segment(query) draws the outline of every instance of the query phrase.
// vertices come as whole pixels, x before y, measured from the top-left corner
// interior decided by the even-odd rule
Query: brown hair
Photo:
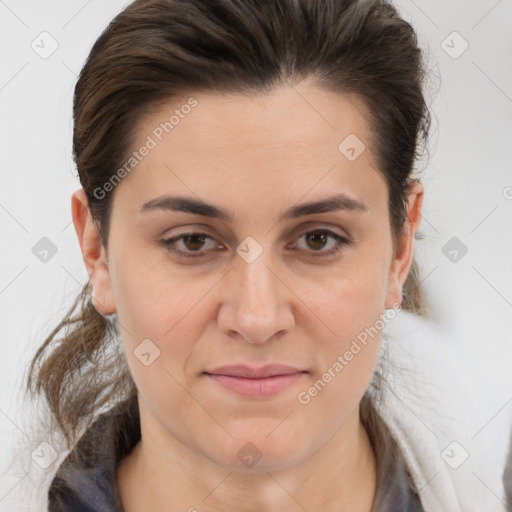
[[[426,145],[430,124],[430,116],[422,90],[425,68],[414,30],[389,2],[379,0],[136,0],[115,18],[96,41],[81,72],[75,88],[73,113],[74,119],[73,151],[81,184],[85,191],[92,216],[106,248],[108,244],[109,222],[114,190],[99,197],[96,193],[115,173],[130,154],[135,133],[143,117],[153,105],[190,91],[240,92],[253,95],[267,92],[277,85],[307,78],[329,90],[359,96],[367,107],[378,167],[388,186],[390,220],[395,248],[406,217],[407,188],[413,177],[414,165]],[[116,324],[98,313],[92,305],[88,281],[64,318],[50,334],[37,352],[29,368],[27,388],[44,395],[56,425],[70,443],[76,440],[76,432],[101,409],[135,396],[136,390],[117,340]],[[414,260],[404,288],[403,308],[424,316],[428,314],[419,283],[417,265]],[[371,426],[371,404],[366,394],[361,404],[361,417]]]

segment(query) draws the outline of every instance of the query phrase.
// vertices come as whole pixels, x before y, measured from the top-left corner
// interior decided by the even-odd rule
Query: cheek
[[[383,294],[375,285],[369,286],[365,279],[351,279],[340,280],[332,287],[328,288],[323,295],[311,308],[319,312],[324,325],[318,328],[317,333],[314,337],[316,351],[314,356],[317,370],[299,391],[296,397],[297,406],[304,421],[303,428],[311,432],[324,431],[324,435],[331,435],[358,407],[361,399],[367,389],[379,358],[383,310]]]
[[[369,246],[366,251],[355,252],[344,260],[343,266],[330,269],[321,275],[319,279],[308,279],[301,282],[295,289],[297,294],[316,316],[324,339],[332,340],[327,344],[332,345],[339,349],[343,348],[343,344],[374,324],[385,307],[387,275],[386,263],[382,248],[378,251],[372,251]]]
[[[145,248],[133,248],[130,258],[122,258],[117,261],[113,274],[113,284],[118,318],[126,327],[128,337],[135,338],[145,337],[163,340],[186,326],[191,327],[195,325],[188,320],[191,313],[197,315],[198,306],[207,296],[209,290],[213,288],[218,277],[207,273],[194,277],[191,273],[199,273],[186,266],[179,267],[170,263],[163,248]]]
[[[191,341],[200,339],[204,312],[200,305],[199,300],[212,286],[207,282],[192,284],[190,279],[168,276],[164,278],[163,274],[153,271],[148,265],[148,270],[137,272],[125,267],[118,275],[118,285],[116,289],[116,302],[119,321],[126,329],[121,329],[128,366],[139,393],[155,416],[159,416],[162,411],[173,411],[173,421],[186,425],[188,420],[180,414],[195,407],[194,402],[184,390],[183,386],[187,386],[183,373],[184,367],[190,358],[194,345]]]
[[[355,407],[369,384],[379,357],[381,333],[385,323],[385,284],[387,279],[382,258],[368,258],[357,265],[349,265],[335,276],[321,281],[308,296],[303,292],[304,301],[318,318],[313,336],[316,346],[319,372],[313,378],[321,380],[308,396],[319,397],[317,404],[328,402],[338,411]]]
[[[184,382],[183,374],[188,362],[194,354],[195,346],[194,341],[201,338],[206,324],[212,319],[215,312],[212,292],[219,277],[210,273],[202,277],[192,278],[186,269],[177,271],[158,255],[152,262],[147,253],[137,258],[135,250],[133,258],[120,260],[115,268],[113,283],[118,318],[121,328],[127,360],[134,380],[141,393],[157,397],[165,393],[168,401],[172,399],[172,390],[180,391],[177,382]]]

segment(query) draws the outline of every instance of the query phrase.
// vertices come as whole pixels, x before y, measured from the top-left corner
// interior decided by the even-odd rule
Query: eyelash
[[[328,257],[338,253],[351,243],[349,239],[327,229],[315,229],[302,233],[297,239],[297,240],[308,234],[324,234],[334,239],[339,243],[334,248],[326,251],[321,250],[315,251],[305,251],[313,254],[313,257]],[[178,236],[163,240],[162,243],[166,249],[180,257],[187,258],[201,258],[204,251],[195,251],[189,252],[175,249],[171,246],[178,241],[188,237],[204,237],[214,240],[211,236],[206,233],[198,232],[192,232],[190,233],[184,233]]]

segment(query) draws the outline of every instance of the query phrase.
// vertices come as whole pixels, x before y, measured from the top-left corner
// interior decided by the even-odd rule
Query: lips
[[[308,372],[288,365],[276,364],[272,364],[258,368],[242,365],[223,366],[207,372],[204,372],[207,378],[217,384],[222,388],[245,398],[262,398],[271,397],[278,394],[291,387]]]
[[[204,372],[211,375],[220,375],[255,379],[271,377],[282,375],[288,375],[297,373],[301,373],[304,371],[291,366],[279,364],[271,364],[259,368],[255,368],[244,365],[239,365],[223,366],[210,371]]]

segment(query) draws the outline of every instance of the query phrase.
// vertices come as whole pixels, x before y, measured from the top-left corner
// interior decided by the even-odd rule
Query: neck
[[[160,511],[172,509],[194,512],[212,512],[222,510],[236,510],[242,512],[262,512],[280,510],[287,512],[308,510],[370,512],[372,509],[377,481],[375,456],[369,438],[356,410],[330,439],[311,456],[290,468],[274,472],[242,472],[219,466],[210,459],[182,444],[167,431],[140,403],[141,431],[141,440],[130,454],[122,460],[118,468],[117,478],[124,510],[128,512],[145,509]]]

